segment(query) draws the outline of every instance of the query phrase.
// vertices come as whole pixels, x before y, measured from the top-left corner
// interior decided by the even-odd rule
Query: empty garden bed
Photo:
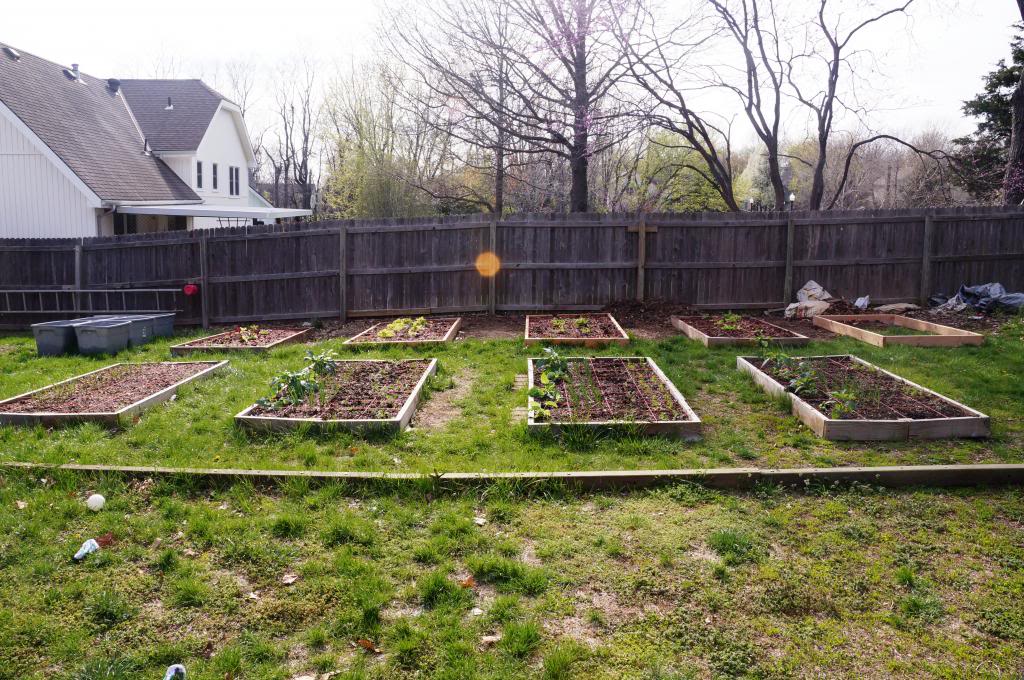
[[[532,429],[550,429],[556,431],[568,426],[603,428],[627,425],[637,427],[641,433],[669,435],[695,440],[701,435],[701,421],[672,383],[649,357],[563,358],[553,354],[542,359],[529,359],[528,364],[528,426]]]
[[[794,357],[779,356],[771,358],[737,357],[737,368],[751,375],[757,384],[774,396],[787,397],[792,405],[793,413],[819,436],[831,440],[902,440],[913,438],[987,437],[990,432],[989,418],[977,411],[853,356]]]
[[[115,425],[153,405],[171,399],[182,385],[207,376],[227,364],[227,360],[223,361],[136,363],[119,363],[68,379],[0,402],[0,424],[39,424],[51,426],[82,422],[95,422],[107,425]]]
[[[412,345],[450,341],[454,339],[462,323],[462,318],[432,318],[422,317],[414,318],[402,317],[389,322],[376,324],[353,337],[346,340],[344,344],[393,344]]]
[[[264,328],[254,325],[237,327],[228,331],[172,346],[170,350],[173,357],[194,352],[212,352],[230,350],[243,350],[253,352],[265,352],[284,344],[298,342],[311,331],[311,329],[277,328]]]
[[[624,345],[629,344],[629,337],[611,314],[567,314],[565,315],[528,315],[526,319],[525,340],[526,345],[543,343],[597,347],[611,344]]]
[[[397,432],[407,427],[413,415],[427,380],[436,370],[437,359],[394,361],[362,360],[337,360],[326,355],[311,356],[307,357],[308,366],[301,371],[285,373],[274,379],[271,394],[235,416],[236,423],[253,430],[287,430],[310,426],[317,430],[332,430]]]
[[[684,317],[672,316],[671,320],[673,327],[682,332],[688,337],[702,343],[705,347],[756,345],[765,340],[774,344],[795,345],[804,345],[811,341],[808,337],[756,318],[727,314],[716,316]]]
[[[927,347],[955,347],[963,345],[981,345],[984,341],[984,335],[927,321],[894,314],[854,314],[852,315],[822,315],[814,317],[813,324],[836,334],[849,336],[875,346],[907,345]]]

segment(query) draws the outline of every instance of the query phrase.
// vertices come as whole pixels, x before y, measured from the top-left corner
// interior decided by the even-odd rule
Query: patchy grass
[[[945,348],[874,348],[849,338],[813,343],[793,354],[852,353],[991,415],[994,435],[988,442],[963,440],[884,443],[848,443],[820,441],[776,400],[771,399],[735,369],[736,349],[708,349],[682,337],[598,350],[571,349],[571,355],[651,355],[665,371],[705,422],[705,440],[694,444],[622,431],[609,437],[570,429],[562,439],[528,433],[525,424],[526,387],[516,376],[526,373],[526,358],[540,352],[513,341],[468,340],[421,348],[354,348],[333,340],[317,343],[318,350],[333,348],[341,358],[438,357],[440,373],[427,384],[437,404],[425,403],[423,425],[398,436],[307,433],[253,434],[235,428],[233,416],[267,393],[270,376],[301,365],[305,345],[288,345],[265,356],[223,353],[232,363],[222,375],[184,388],[177,400],[147,411],[136,424],[118,432],[87,424],[57,429],[0,427],[0,460],[216,467],[442,472],[449,471],[648,469],[745,466],[766,467],[1021,462],[1024,456],[1024,323],[1011,322],[981,347]],[[108,359],[77,357],[37,358],[30,336],[0,336],[0,344],[16,348],[0,355],[3,398],[119,360],[166,360],[168,344],[186,339],[162,340]]]
[[[799,494],[766,487],[752,493],[725,493],[689,485],[629,494],[572,494],[553,486],[526,491],[507,485],[461,495],[417,487],[388,492],[290,483],[263,491],[246,482],[208,489],[192,478],[151,482],[60,473],[46,478],[13,469],[0,473],[0,679],[159,678],[167,664],[181,662],[197,680],[295,677],[341,671],[344,678],[472,678],[889,677],[1010,677],[1020,672],[1024,646],[1024,553],[1024,496],[1019,490],[889,491],[870,487],[813,489]],[[110,532],[114,543],[76,564],[69,558],[83,540]],[[109,499],[100,513],[86,511],[83,499],[96,490]],[[437,564],[419,560],[418,546],[435,545]],[[614,538],[621,549],[610,554],[597,540]],[[492,519],[481,527],[472,520],[483,513]]]

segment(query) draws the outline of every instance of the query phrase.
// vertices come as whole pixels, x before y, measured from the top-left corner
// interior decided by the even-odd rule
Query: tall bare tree
[[[286,63],[279,72],[275,82],[274,113],[277,125],[274,129],[272,140],[263,146],[274,175],[274,205],[309,209],[313,207],[313,200],[318,172],[318,165],[316,161],[317,143],[321,112],[321,104],[317,87],[315,65],[307,60]]]
[[[1024,203],[1024,69],[1011,98],[1011,110],[1012,114],[1011,135],[1004,181],[1004,203],[1012,205],[1018,205]],[[1024,0],[1017,0],[1018,9],[1024,22]]]

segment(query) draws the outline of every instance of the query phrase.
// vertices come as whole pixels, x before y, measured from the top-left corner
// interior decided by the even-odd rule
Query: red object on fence
[[[195,296],[199,291],[199,285],[192,283],[188,283],[183,286],[182,291],[184,295],[188,297]]]

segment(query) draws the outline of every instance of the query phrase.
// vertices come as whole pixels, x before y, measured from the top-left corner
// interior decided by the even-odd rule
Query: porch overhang
[[[162,205],[120,205],[116,207],[116,212],[126,214],[206,217],[217,218],[235,218],[267,220],[310,216],[313,211],[306,209],[292,209],[268,207],[232,206],[164,204]]]

